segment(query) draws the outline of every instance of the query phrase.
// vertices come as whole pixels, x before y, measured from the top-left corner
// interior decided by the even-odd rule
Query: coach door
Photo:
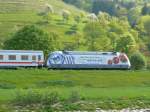
[[[36,64],[36,57],[37,59],[36,55],[32,55],[32,64]]]
[[[0,67],[3,63],[4,59],[4,55],[0,54]]]

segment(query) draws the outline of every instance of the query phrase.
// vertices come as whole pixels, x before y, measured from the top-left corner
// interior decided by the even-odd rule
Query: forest
[[[92,0],[62,0],[65,2],[69,4],[75,5],[77,7],[83,10],[87,11],[96,15],[98,19],[98,24],[100,24],[99,27],[101,26],[104,28],[98,28],[106,31],[103,32],[107,32],[106,35],[100,36],[103,37],[111,37],[106,39],[108,44],[110,40],[111,46],[113,48],[110,48],[110,45],[108,45],[110,49],[114,48],[115,45],[113,44],[117,44],[117,42],[123,46],[121,47],[120,45],[116,45],[115,50],[123,50],[128,53],[125,43],[123,44],[120,42],[126,42],[122,40],[126,38],[122,38],[119,37],[125,37],[125,35],[129,35],[131,36],[130,39],[132,42],[127,42],[127,40],[126,39],[127,44],[131,45],[133,49],[144,51],[145,50],[149,50],[149,46],[150,40],[149,41],[150,34],[149,36],[150,18],[150,1],[148,0]],[[116,38],[120,38],[119,40]],[[116,42],[114,41],[117,40]],[[105,23],[105,27],[104,25]]]

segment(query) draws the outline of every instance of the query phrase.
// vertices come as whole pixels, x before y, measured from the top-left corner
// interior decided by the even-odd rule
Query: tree
[[[141,37],[145,37],[143,39],[145,38],[147,42],[148,37],[150,40],[149,36],[150,38],[150,16],[148,15],[144,16],[142,16],[139,21],[137,27],[136,27],[139,32]]]
[[[41,16],[43,19],[44,24],[45,23],[49,23],[49,22],[52,18],[53,12],[54,14],[54,10],[53,7],[49,4],[45,4],[44,8],[39,14],[38,12],[38,16]]]
[[[74,17],[74,21],[75,20],[77,24],[79,24],[81,20],[81,17],[78,15]]]
[[[127,14],[127,9],[122,7],[121,7],[117,9],[116,8],[115,15],[118,17],[126,16]]]
[[[70,4],[74,5],[79,8],[84,9],[87,11],[91,11],[92,3],[94,1],[90,0],[61,0],[63,1]]]
[[[87,23],[84,29],[84,31],[86,43],[88,47],[88,49],[93,51],[94,50],[104,50],[109,49],[110,45],[110,41],[108,37],[107,39],[107,36],[105,28],[102,27],[99,23],[100,22],[89,22],[91,23]]]
[[[129,54],[132,53],[132,52],[137,50],[136,47],[136,43],[134,37],[129,33],[125,33],[127,34],[123,34],[117,42],[116,50],[119,51],[121,51]]]
[[[56,44],[57,42],[57,47],[59,45],[56,40],[57,40],[58,36],[58,35],[54,33],[50,33],[50,35],[47,33],[46,33],[42,30],[36,26],[32,25],[28,25],[30,26],[26,26],[21,29],[14,34],[11,39],[10,39],[6,41],[5,41],[4,45],[4,49],[8,49],[12,50],[10,49],[17,50],[40,50],[44,51],[44,53],[48,54],[49,51],[52,51],[56,49]]]
[[[119,37],[115,32],[110,32],[108,35],[110,39],[112,47],[112,50],[115,50],[116,49],[117,41]]]
[[[136,7],[138,3],[138,0],[127,0],[129,1],[122,0],[121,5],[127,9],[131,9]]]
[[[83,35],[81,34],[83,33],[78,32],[74,34],[73,37],[73,42],[76,49],[77,50],[79,50],[83,45],[84,47],[85,41],[85,39]]]
[[[147,16],[143,17],[144,21],[143,19],[144,28],[148,35],[149,37],[150,35],[150,16]]]
[[[43,18],[46,23],[50,22],[48,21],[51,20],[53,12],[54,14],[54,9],[53,8],[50,4],[46,4],[44,10],[45,11],[41,14],[40,14]]]
[[[108,32],[108,37],[110,38],[111,42],[111,43],[113,50],[116,50],[117,44],[120,38],[120,35],[123,35],[125,31],[126,32],[130,32],[127,30],[129,30],[128,25],[129,24],[124,21],[124,24],[121,19],[120,21],[118,18],[112,17],[109,21],[108,28],[109,26],[108,30],[107,34]]]
[[[45,7],[45,13],[54,13],[54,9],[53,8],[50,4],[46,4]]]
[[[147,63],[146,65],[146,59],[145,58],[141,53],[137,52],[133,54],[132,54],[131,58],[130,56],[131,67],[136,70],[137,70],[141,69],[146,68]]]
[[[137,22],[140,17],[140,12],[141,14],[140,8],[133,8],[129,10],[128,15],[128,20],[131,26],[134,27],[137,23]]]
[[[67,10],[63,10],[62,12],[62,16],[64,20],[64,21],[68,21],[70,16],[70,12]]]
[[[98,20],[97,16],[93,13],[89,14],[87,17],[91,22],[98,21]]]
[[[142,15],[146,15],[150,13],[149,11],[150,11],[147,3],[146,2],[143,8],[142,9],[142,13],[141,11]]]
[[[109,24],[108,23],[110,22],[111,17],[108,13],[102,12],[100,11],[98,14],[98,19],[101,25],[105,26]]]
[[[115,10],[116,6],[115,8],[116,3],[110,0],[106,1],[107,0],[94,0],[92,6],[93,4],[92,8],[92,12],[98,14],[99,11],[101,11],[109,13],[111,15],[115,15]]]

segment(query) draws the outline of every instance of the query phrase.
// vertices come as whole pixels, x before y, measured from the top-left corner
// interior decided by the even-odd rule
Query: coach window
[[[26,55],[22,55],[21,58],[21,60],[28,60],[28,56]]]
[[[3,60],[3,55],[0,55],[0,60]]]
[[[41,61],[41,55],[38,55],[38,61]]]
[[[36,61],[36,56],[32,56],[32,60],[35,61]]]
[[[16,60],[16,55],[9,55],[8,58],[10,60]]]

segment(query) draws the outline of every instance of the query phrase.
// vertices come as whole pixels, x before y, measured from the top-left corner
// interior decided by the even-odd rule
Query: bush
[[[69,102],[74,103],[80,101],[81,98],[80,97],[79,93],[75,91],[72,91],[72,92],[68,99]]]
[[[50,106],[54,104],[59,102],[60,98],[57,92],[48,92],[45,94],[43,94],[39,92],[31,90],[28,90],[28,91],[24,93],[24,91],[20,92],[17,92],[14,100],[13,101],[14,104],[22,106],[37,104],[41,104],[45,106],[48,106],[46,105]]]
[[[146,68],[146,59],[145,58],[141,53],[137,52],[138,53],[134,53],[131,57],[130,60],[132,68],[136,70],[142,69]]]
[[[150,70],[150,64],[148,62],[147,67],[147,69]]]
[[[59,102],[60,100],[59,94],[57,92],[53,92],[49,93],[49,92],[45,94],[42,99],[42,104],[45,105],[50,105],[48,106],[53,105],[54,105],[54,104]]]
[[[24,106],[29,105],[36,104],[41,102],[42,95],[40,93],[30,90],[28,90],[25,94],[24,91],[20,91],[16,92],[15,99],[13,101],[14,104],[17,105]]]
[[[63,19],[67,21],[68,19],[69,21],[70,13],[68,10],[63,10],[62,13],[62,15]]]

